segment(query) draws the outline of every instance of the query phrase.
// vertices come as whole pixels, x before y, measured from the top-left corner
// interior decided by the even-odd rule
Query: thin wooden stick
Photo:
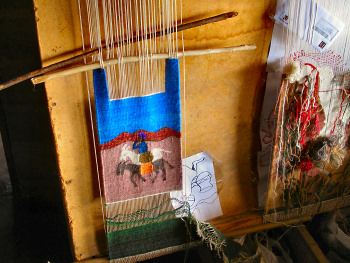
[[[248,234],[262,231],[279,227],[287,225],[301,224],[301,223],[312,220],[312,216],[311,215],[307,215],[299,218],[295,218],[284,221],[283,222],[269,223],[258,225],[253,226],[245,228],[233,230],[224,233],[228,237],[230,237],[239,236]]]
[[[98,62],[84,65],[67,69],[52,73],[47,74],[37,77],[31,79],[33,84],[38,84],[49,80],[58,78],[74,74],[99,68],[102,66]],[[256,49],[256,45],[244,45],[240,46],[221,48],[214,49],[196,50],[186,51],[178,53],[178,57],[198,56],[203,55],[223,53],[233,52],[247,50],[251,50]],[[114,65],[120,63],[127,63],[138,62],[140,58],[139,56],[131,56],[129,57],[123,57],[120,59],[113,59],[105,60],[103,64],[106,66]],[[158,60],[170,58],[168,53],[162,53],[160,54],[152,54],[151,56],[143,57],[142,59],[146,60],[150,59],[154,60]]]
[[[96,48],[84,53],[63,61],[56,63],[35,71],[26,74],[11,80],[7,82],[0,85],[0,90],[2,90],[21,82],[34,77],[53,71],[74,63],[80,62],[84,59],[96,55],[100,50]],[[182,24],[177,27],[177,32],[216,22],[220,21],[237,16],[239,14],[236,12],[229,12],[223,14],[192,22],[184,24]],[[124,45],[128,43],[134,43],[138,41],[145,40],[155,37],[159,37],[162,36],[168,32],[173,33],[176,31],[176,26],[167,31],[163,32],[163,30],[158,31],[154,34],[155,33],[150,33],[138,39],[136,37],[129,39],[127,39],[114,43],[114,46],[120,46]],[[103,49],[107,49],[106,45],[101,48]]]

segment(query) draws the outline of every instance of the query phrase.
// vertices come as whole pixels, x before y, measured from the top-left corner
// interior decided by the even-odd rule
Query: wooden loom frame
[[[319,202],[302,206],[301,208],[293,208],[288,210],[284,210],[282,206],[275,206],[275,201],[273,198],[267,199],[266,204],[266,210],[267,214],[264,217],[264,223],[274,222],[278,221],[279,222],[295,218],[307,216],[312,216],[320,213],[329,212],[333,210],[342,208],[350,205],[350,195],[349,195],[323,200]],[[281,139],[282,121],[284,117],[283,112],[284,105],[282,100],[286,97],[288,93],[287,86],[291,84],[294,88],[297,82],[293,83],[289,83],[285,75],[283,75],[281,87],[279,93],[279,99],[277,103],[276,126],[272,155],[270,175],[269,181],[268,196],[273,196],[274,189],[272,188],[276,187],[277,182],[276,178],[278,175],[278,168],[279,164],[276,159],[280,151],[280,145],[279,143]],[[276,196],[276,198],[280,198],[280,196]]]
[[[223,0],[212,6],[203,4],[199,5],[195,1],[185,0],[184,17],[197,18],[207,17],[230,10],[235,10],[239,12],[238,20],[223,22],[217,25],[207,25],[201,29],[194,29],[185,34],[186,47],[191,50],[224,46],[240,45],[248,42],[256,44],[257,49],[252,51],[249,57],[236,53],[225,55],[216,55],[215,61],[207,56],[196,59],[199,63],[194,67],[194,59],[186,59],[186,71],[194,75],[187,80],[188,93],[186,100],[195,104],[192,93],[199,93],[203,85],[202,79],[215,84],[216,90],[207,89],[207,94],[210,100],[216,92],[221,92],[231,99],[232,104],[228,104],[230,115],[222,108],[220,113],[226,117],[222,121],[226,128],[222,140],[241,147],[240,153],[230,152],[229,160],[240,160],[238,167],[244,166],[243,176],[238,176],[240,171],[233,170],[234,163],[227,168],[218,164],[218,180],[225,182],[219,185],[220,197],[225,214],[221,217],[210,221],[223,233],[230,236],[261,230],[282,225],[277,223],[263,224],[263,210],[256,210],[256,202],[250,191],[252,187],[246,183],[255,184],[250,178],[250,161],[241,160],[241,156],[250,152],[254,138],[250,137],[250,130],[257,124],[251,118],[258,111],[260,103],[259,99],[263,93],[264,68],[273,25],[266,14],[273,10],[275,1],[256,1],[248,5],[245,1],[235,1]],[[90,149],[88,144],[91,133],[85,129],[88,122],[84,114],[86,105],[85,87],[80,88],[86,76],[77,75],[50,81],[45,84],[48,98],[48,103],[57,151],[61,175],[62,186],[72,238],[72,245],[75,256],[78,260],[98,255],[101,251],[98,247],[100,226],[99,216],[100,206],[90,190],[94,182],[89,175],[93,173],[91,169],[91,161],[86,154]],[[76,7],[67,1],[52,0],[49,5],[43,0],[35,0],[39,40],[44,66],[67,57],[66,54],[77,48],[74,44],[76,40],[71,33],[77,23],[72,13],[76,15]],[[213,151],[215,156],[225,161],[225,156],[220,155],[219,150],[226,151],[219,141],[213,143],[207,140],[205,146],[199,146],[200,140],[192,136],[193,131],[188,130],[189,154],[200,151],[200,147]],[[219,106],[227,102],[223,96],[219,101],[213,99],[207,102]],[[241,85],[227,87],[221,77],[225,77],[230,84],[237,80]],[[305,220],[310,220],[310,216],[293,220],[285,223],[294,223]],[[48,32],[45,28],[49,20],[55,32]],[[196,128],[202,138],[207,138],[200,126]],[[241,134],[240,142],[234,141],[234,134]],[[217,130],[209,124],[208,128],[213,134]],[[236,125],[243,129],[242,134],[235,130]],[[190,110],[199,115],[195,105]],[[236,182],[232,175],[237,176],[242,183]],[[248,107],[248,112],[249,117],[243,116]],[[212,77],[205,73],[207,68]],[[60,18],[67,18],[70,23]],[[235,107],[242,100],[242,105]],[[75,161],[76,155],[81,159]],[[70,30],[64,27],[71,25]],[[190,122],[192,116],[187,116]],[[76,175],[86,175],[81,178]],[[245,106],[244,111],[239,108]],[[222,175],[230,173],[228,177]],[[243,191],[241,195],[236,191]],[[68,97],[67,90],[71,91]],[[249,107],[255,102],[254,107]],[[54,51],[55,46],[59,47]],[[221,127],[217,122],[216,126]]]

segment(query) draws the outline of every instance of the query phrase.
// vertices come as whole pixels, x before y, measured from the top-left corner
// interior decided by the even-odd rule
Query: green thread
[[[188,243],[189,239],[188,240],[189,235],[194,237],[195,241],[200,239],[196,234],[194,228],[192,228],[189,233],[186,227],[186,223],[190,219],[172,218],[159,222],[155,222],[131,228],[111,232],[107,234],[108,241],[109,255],[110,259],[123,258],[147,253]]]
[[[147,210],[145,209],[141,209],[133,213],[125,215],[126,214],[119,214],[112,218],[105,218],[108,220],[115,220],[119,217],[134,217],[144,213],[152,213],[153,211],[158,209],[163,206],[167,204],[172,200],[175,200],[181,203],[182,202],[176,199],[170,199],[165,201],[159,205],[153,208]]]
[[[216,250],[219,256],[224,256],[223,249],[225,245],[225,238],[222,234],[209,224],[198,220],[191,214],[190,207],[188,202],[183,202],[174,198],[167,200],[155,207],[148,210],[142,209],[130,214],[119,214],[112,218],[107,218],[107,225],[118,227],[114,231],[107,233],[109,253],[111,259],[127,257],[150,252],[168,247],[178,246],[193,241],[201,240],[205,243],[212,249]],[[170,211],[160,212],[170,201],[177,201],[181,206]],[[165,218],[176,215],[187,216],[179,218]]]
[[[127,215],[123,214],[119,214],[112,218],[106,218],[107,225],[121,226],[130,224],[134,224],[145,223],[154,220],[158,220],[167,216],[172,215],[182,215],[180,214],[190,215],[190,207],[188,202],[183,202],[174,198],[170,198],[172,199],[167,200],[156,207],[148,210],[141,209],[133,213]],[[159,209],[169,203],[171,201],[178,201],[181,205],[180,207],[171,211],[167,211],[159,214],[154,217],[154,211]],[[152,214],[153,216],[148,216]]]
[[[163,218],[169,215],[174,215],[178,214],[174,211],[167,211],[155,217],[148,217],[141,219],[132,221],[120,222],[106,221],[107,225],[116,225],[120,226],[130,224],[145,223],[147,221],[151,221]]]

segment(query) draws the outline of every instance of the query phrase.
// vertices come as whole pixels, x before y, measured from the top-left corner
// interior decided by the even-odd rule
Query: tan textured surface
[[[56,146],[63,190],[72,240],[72,247],[75,256],[78,260],[91,257],[95,255],[104,254],[104,232],[97,178],[95,173],[95,169],[91,139],[91,133],[87,90],[85,78],[85,74],[79,74],[60,79],[50,81],[45,84],[51,120]],[[35,4],[40,49],[44,66],[64,57],[61,55],[81,47],[79,20],[76,1],[48,0],[35,0]]]
[[[274,9],[275,0],[267,1],[222,0],[218,1],[206,0],[199,1],[183,0],[183,18],[189,21],[234,10],[239,13],[238,17],[222,22],[190,30],[184,33],[185,49],[197,49],[246,44],[255,44],[258,48],[253,51],[246,51],[230,54],[211,55],[185,59],[186,79],[186,110],[183,119],[183,137],[184,155],[189,156],[203,150],[211,153],[215,159],[215,168],[222,208],[225,216],[251,210],[257,206],[256,187],[256,152],[259,146],[258,126],[259,112],[262,101],[266,59],[273,25],[267,18],[267,13]],[[97,182],[92,154],[91,133],[89,126],[89,115],[84,73],[47,82],[46,86],[51,118],[57,149],[63,189],[65,197],[74,253],[78,260],[87,258],[103,253],[103,227]],[[81,46],[78,11],[76,1],[60,0],[35,0],[39,41],[42,59],[47,64],[60,59],[68,52],[74,51]],[[183,61],[180,61],[182,75]]]
[[[259,143],[257,128],[263,91],[266,58],[271,36],[272,23],[268,21],[267,14],[273,7],[273,1],[215,1],[215,6],[211,0],[197,2],[193,1],[184,1],[183,12],[185,17],[204,17],[233,10],[238,12],[238,16],[232,19],[184,32],[185,45],[186,49],[206,48],[250,44],[255,44],[258,48],[253,51],[245,51],[229,54],[211,55],[185,59],[186,79],[186,126],[183,122],[183,127],[186,131],[186,157],[202,151],[210,152],[216,160],[215,165],[216,178],[219,182],[218,186],[220,199],[224,215],[238,213],[250,210],[257,205],[256,186],[255,182],[257,177],[256,168],[256,153]]]

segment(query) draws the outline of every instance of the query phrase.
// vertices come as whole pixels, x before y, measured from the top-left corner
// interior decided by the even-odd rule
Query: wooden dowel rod
[[[268,223],[249,227],[230,231],[229,232],[225,232],[225,235],[229,237],[238,236],[248,234],[262,231],[279,227],[288,225],[300,224],[307,221],[311,221],[313,216],[309,215],[308,216],[304,216],[299,218],[290,219],[282,222]]]
[[[237,16],[239,14],[236,12],[230,12],[222,14],[215,16],[184,24],[178,25],[177,29],[174,27],[164,32],[162,30],[142,36],[137,39],[136,37],[129,39],[127,39],[114,43],[114,46],[119,46],[124,45],[128,43],[134,43],[138,41],[149,39],[155,37],[159,37],[165,35],[163,34],[178,32],[192,28],[220,21]],[[73,57],[69,59],[58,62],[43,68],[26,74],[11,80],[7,82],[0,85],[0,90],[6,89],[11,86],[26,80],[61,68],[70,65],[74,63],[80,62],[84,59],[92,56],[98,54],[99,50],[100,49],[96,48],[82,54]],[[106,45],[101,48],[104,50],[108,48]]]
[[[40,76],[31,79],[33,84],[38,84],[49,80],[66,76],[74,74],[99,68],[101,67],[100,62],[90,64],[71,68],[52,73],[50,73]],[[252,50],[257,47],[254,45],[244,45],[240,46],[221,48],[214,49],[196,50],[186,51],[178,53],[178,57],[198,56],[203,55],[233,52],[247,50]],[[120,63],[128,63],[137,62],[141,59],[137,56],[131,56],[129,57],[123,57],[120,59],[113,59],[105,60],[103,64],[106,66],[114,65]],[[141,58],[145,60],[158,60],[165,59],[169,58],[169,54],[165,53],[160,54],[153,54],[150,56]]]

